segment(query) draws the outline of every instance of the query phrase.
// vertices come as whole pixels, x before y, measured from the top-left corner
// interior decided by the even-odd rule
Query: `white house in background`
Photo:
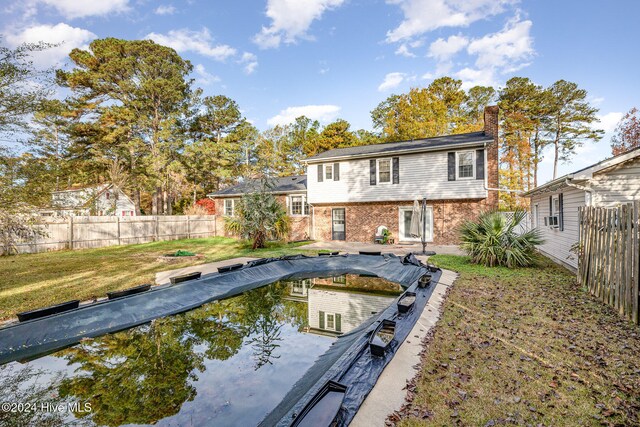
[[[532,215],[532,225],[542,231],[545,243],[538,247],[542,253],[575,271],[578,266],[577,256],[571,249],[579,240],[578,208],[584,206],[613,207],[626,203],[640,200],[640,148],[638,148],[571,173],[551,181],[524,194],[524,196],[529,197]]]
[[[128,216],[136,216],[135,204],[123,191],[111,184],[104,184],[102,185],[80,188],[75,188],[52,192],[52,196],[51,207],[40,212],[44,216],[85,216],[92,215],[101,216],[105,215]]]

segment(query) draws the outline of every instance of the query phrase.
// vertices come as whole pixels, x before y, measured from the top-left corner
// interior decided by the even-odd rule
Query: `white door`
[[[421,237],[414,237],[410,235],[410,228],[413,211],[413,206],[399,207],[399,230],[400,232],[399,241],[421,242]],[[433,208],[427,205],[425,218],[426,220],[426,226],[425,241],[429,242],[433,242]]]

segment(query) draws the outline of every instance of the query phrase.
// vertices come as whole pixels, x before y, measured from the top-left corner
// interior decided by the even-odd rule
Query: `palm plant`
[[[231,233],[253,242],[253,249],[266,247],[266,240],[276,239],[281,240],[287,237],[290,231],[290,221],[285,208],[269,191],[270,187],[268,182],[264,180],[259,191],[244,195],[240,201],[236,206],[236,215],[232,217],[225,217],[225,229]]]
[[[476,221],[465,221],[460,229],[461,247],[471,257],[471,261],[488,267],[499,266],[506,266],[510,268],[527,266],[532,264],[536,245],[543,243],[540,231],[535,228],[520,234],[515,231],[526,217],[526,211],[518,210],[514,212],[513,219],[508,220],[498,212],[486,212],[481,214]]]

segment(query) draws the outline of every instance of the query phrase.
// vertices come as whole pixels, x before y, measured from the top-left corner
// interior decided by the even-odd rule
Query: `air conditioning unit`
[[[544,222],[545,226],[548,226],[552,228],[558,228],[559,226],[559,220],[557,214],[556,216],[552,216],[544,217]]]

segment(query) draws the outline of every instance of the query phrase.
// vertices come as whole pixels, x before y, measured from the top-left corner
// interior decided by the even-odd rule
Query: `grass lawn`
[[[86,300],[105,296],[106,292],[130,287],[145,283],[154,283],[155,272],[243,256],[260,257],[268,257],[310,252],[296,249],[300,244],[272,244],[267,248],[252,252],[251,247],[233,239],[217,237],[211,238],[165,241],[142,244],[73,251],[63,251],[0,257],[0,271],[2,275],[0,282],[0,319],[9,319],[19,312],[46,306],[74,299]],[[205,260],[177,263],[169,263],[157,261],[157,257],[163,254],[174,252],[179,249],[183,249],[205,255]]]
[[[460,277],[446,299],[443,315],[427,342],[420,373],[413,384],[408,387],[411,403],[389,420],[402,426],[433,425],[458,425],[481,426],[506,425],[640,425],[640,328],[621,319],[614,310],[597,301],[575,283],[575,276],[545,259],[535,268],[509,270],[505,268],[488,269],[470,264],[467,257],[441,255],[431,258],[438,266],[460,272]]]

